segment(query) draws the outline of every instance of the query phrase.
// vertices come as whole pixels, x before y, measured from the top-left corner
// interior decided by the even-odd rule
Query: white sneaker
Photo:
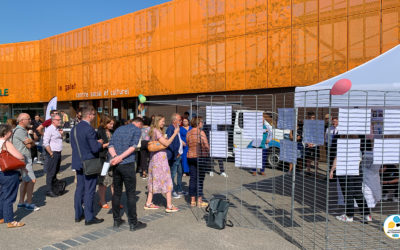
[[[347,222],[353,222],[353,217],[348,217],[344,214],[340,216],[336,216],[336,219],[340,221]]]
[[[36,164],[38,160],[38,158],[36,157],[33,159],[33,163]]]
[[[40,164],[43,165],[44,163],[42,161],[38,160],[37,162],[36,160],[36,164]]]
[[[214,173],[212,171],[209,173],[210,177],[213,177],[214,175]]]
[[[172,192],[172,197],[176,199],[178,199],[182,197],[175,192]]]
[[[229,176],[224,172],[223,171],[220,175],[226,178]]]
[[[370,215],[365,215],[364,218],[364,220],[368,222],[372,222],[372,216]]]
[[[389,200],[392,196],[392,194],[390,193],[386,193],[384,197],[383,198],[384,202],[385,201]]]

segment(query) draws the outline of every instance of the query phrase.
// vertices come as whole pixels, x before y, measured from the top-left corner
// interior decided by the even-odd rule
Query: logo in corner
[[[386,219],[383,226],[384,231],[386,235],[387,236],[392,239],[400,239],[400,215],[396,214],[398,215],[391,215],[388,217]]]

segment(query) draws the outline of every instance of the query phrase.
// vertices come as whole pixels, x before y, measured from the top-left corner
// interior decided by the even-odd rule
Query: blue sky
[[[65,32],[122,15],[129,13],[169,1],[170,0],[0,0],[0,44],[43,39],[44,38]]]

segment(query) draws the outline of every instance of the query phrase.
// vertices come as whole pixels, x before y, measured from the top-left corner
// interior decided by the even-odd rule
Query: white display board
[[[339,134],[364,135],[370,134],[371,130],[371,109],[347,109],[339,108],[339,123],[338,128]]]
[[[359,139],[337,139],[337,149],[336,174],[337,176],[354,175],[359,175],[359,171],[361,158],[360,144],[361,140]]]
[[[228,156],[228,132],[226,131],[211,131],[210,134],[210,149],[211,157],[222,158],[227,158]]]
[[[235,166],[237,167],[252,168],[262,168],[262,149],[258,148],[236,148],[234,149],[235,157]]]
[[[206,124],[213,125],[213,124],[222,125],[231,125],[232,123],[232,106],[206,106]]]
[[[400,134],[400,110],[393,110],[388,109],[384,110],[384,114],[383,121],[384,119],[383,127],[384,125],[384,130],[383,130],[385,135],[396,135]]]
[[[242,133],[243,138],[252,140],[255,139],[262,139],[264,131],[263,126],[263,112],[243,112],[243,135]]]
[[[398,164],[400,161],[399,162],[400,154],[400,139],[375,139],[374,141],[374,145],[373,154],[374,152],[373,160],[373,164]]]

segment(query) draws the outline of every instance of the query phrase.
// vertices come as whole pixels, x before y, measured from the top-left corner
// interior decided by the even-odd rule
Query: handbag
[[[5,144],[4,144],[6,149],[1,151],[0,154],[0,168],[2,172],[17,170],[25,167],[26,163],[18,159],[8,152]]]
[[[207,208],[206,207],[206,212],[208,212],[207,222],[207,226],[216,229],[220,229],[220,230],[225,228],[225,226],[233,227],[233,223],[229,220],[226,219],[228,211],[230,204],[229,200],[222,199],[218,198],[215,198],[211,199]]]
[[[101,173],[103,165],[102,160],[99,158],[95,158],[87,160],[82,160],[82,158],[79,145],[76,134],[76,125],[74,128],[74,137],[77,147],[79,156],[82,162],[83,168],[83,174],[87,176],[92,175],[98,175]]]
[[[148,141],[148,145],[147,148],[149,152],[155,152],[163,150],[167,148],[167,147],[163,145],[158,141],[150,141],[149,143]]]

